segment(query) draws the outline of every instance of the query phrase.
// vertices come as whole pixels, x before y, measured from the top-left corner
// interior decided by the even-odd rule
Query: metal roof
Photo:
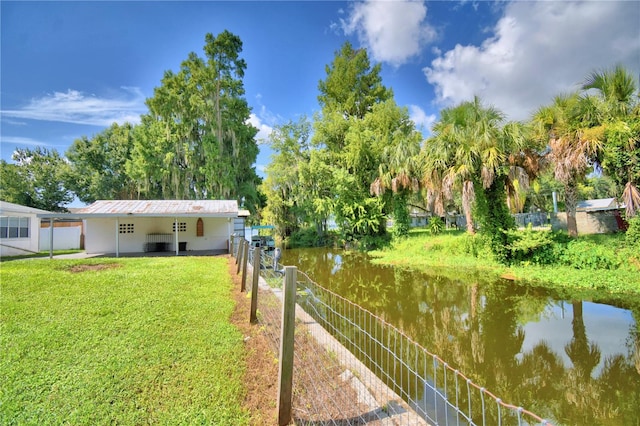
[[[615,198],[607,198],[605,199],[595,199],[583,201],[578,202],[576,206],[576,211],[589,211],[602,210],[617,209],[618,207]]]
[[[205,217],[238,217],[238,206],[236,200],[99,200],[90,205],[77,210],[68,216],[84,218],[101,217],[142,216],[153,217],[182,217],[186,216]],[[53,215],[39,215],[39,217],[48,217]]]

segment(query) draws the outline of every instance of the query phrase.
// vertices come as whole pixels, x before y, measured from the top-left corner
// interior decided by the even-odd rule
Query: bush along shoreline
[[[501,263],[496,260],[487,237],[481,234],[471,235],[465,232],[448,230],[436,233],[429,228],[412,230],[407,238],[395,240],[388,248],[369,252],[374,262],[397,265],[425,271],[453,268],[457,270],[479,270],[483,273],[505,278],[536,286],[590,290],[595,290],[599,293],[640,295],[640,218],[636,217],[629,221],[629,227],[626,233],[587,235],[571,238],[565,233],[530,229],[505,231],[505,248],[509,261]]]

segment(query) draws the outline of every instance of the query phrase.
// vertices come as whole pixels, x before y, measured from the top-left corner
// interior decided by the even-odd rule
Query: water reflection
[[[524,287],[508,281],[487,282],[478,272],[455,279],[372,264],[362,255],[324,249],[299,249],[283,251],[282,263],[297,266],[320,284],[353,301],[401,329],[411,338],[505,400],[524,407],[559,424],[640,424],[640,339],[637,326],[640,313],[640,299],[628,299],[623,303],[604,300],[586,301],[577,296],[567,295],[561,297],[554,292]],[[424,389],[411,389],[417,402],[428,397]]]

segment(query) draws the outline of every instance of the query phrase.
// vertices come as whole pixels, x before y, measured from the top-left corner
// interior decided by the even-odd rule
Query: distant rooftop
[[[579,211],[587,211],[604,210],[615,209],[619,207],[617,203],[615,198],[608,198],[604,199],[597,199],[581,201],[577,203],[576,210]]]

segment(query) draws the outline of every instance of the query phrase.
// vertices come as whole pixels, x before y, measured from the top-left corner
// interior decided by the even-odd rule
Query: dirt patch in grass
[[[244,403],[245,408],[250,412],[252,425],[272,425],[277,424],[277,393],[278,362],[277,356],[273,350],[271,343],[263,333],[259,324],[253,324],[249,323],[250,313],[250,299],[247,293],[240,293],[241,275],[236,274],[237,268],[233,259],[229,256],[229,271],[234,283],[233,294],[237,306],[231,317],[231,322],[243,333],[246,352],[246,373],[243,381],[247,392]]]
[[[118,263],[108,263],[106,264],[82,264],[70,266],[67,270],[72,273],[78,273],[92,271],[99,271],[109,269],[117,268],[123,266]]]

